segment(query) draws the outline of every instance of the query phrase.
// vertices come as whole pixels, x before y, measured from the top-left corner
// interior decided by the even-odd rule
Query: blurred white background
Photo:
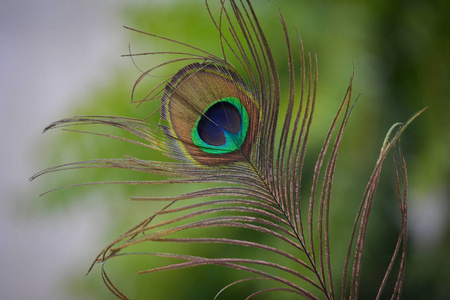
[[[0,97],[1,101],[0,118],[1,125],[0,216],[0,299],[70,299],[63,282],[68,274],[76,272],[82,279],[96,253],[88,251],[101,249],[101,245],[87,249],[86,244],[99,243],[98,238],[107,221],[99,219],[96,213],[103,208],[99,202],[98,207],[84,207],[75,205],[65,209],[65,214],[51,214],[44,217],[22,210],[31,201],[41,201],[38,195],[43,192],[44,177],[31,183],[27,180],[34,173],[46,167],[39,159],[49,135],[41,133],[43,128],[55,120],[69,116],[73,101],[79,99],[93,87],[105,81],[109,70],[122,63],[129,63],[120,58],[120,54],[126,52],[127,43],[124,39],[119,1],[54,1],[12,0],[0,2]],[[100,228],[96,231],[88,230],[93,222]]]

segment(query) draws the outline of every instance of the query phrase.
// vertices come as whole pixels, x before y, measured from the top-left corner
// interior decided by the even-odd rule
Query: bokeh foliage
[[[405,120],[416,111],[426,106],[431,108],[409,128],[403,138],[402,143],[408,166],[410,191],[410,210],[428,201],[443,201],[443,208],[449,210],[448,196],[450,127],[447,120],[449,114],[450,26],[444,1],[335,1],[295,1],[279,0],[275,2],[281,8],[293,35],[297,27],[307,49],[316,51],[319,62],[318,106],[309,149],[312,168],[325,133],[348,85],[350,74],[355,73],[354,91],[361,94],[350,121],[344,138],[336,176],[331,230],[335,276],[339,277],[353,219],[385,133],[393,123]],[[201,268],[170,272],[158,276],[146,275],[137,276],[136,272],[158,263],[153,257],[124,257],[122,262],[118,261],[106,266],[111,275],[132,299],[146,299],[151,295],[158,295],[151,299],[210,299],[224,285],[234,280],[235,271],[222,268]],[[151,2],[124,5],[124,25],[191,44],[214,53],[220,53],[218,35],[210,20],[202,0],[167,3]],[[399,224],[394,192],[392,172],[386,164],[371,220],[363,268],[361,299],[373,299],[393,249]],[[435,243],[425,244],[420,236],[411,235],[404,291],[404,299],[444,299],[450,296],[449,260],[445,258],[450,249],[450,233],[447,225]],[[96,200],[109,203],[114,221],[104,240],[104,244],[150,215],[157,209],[148,203],[135,203],[127,201],[130,196],[161,195],[167,192],[162,187],[128,186],[91,186],[65,189],[49,194],[45,200],[52,205],[82,200],[95,191]],[[87,98],[68,110],[68,115],[115,115],[146,118],[158,107],[158,103],[145,103],[138,107],[129,101],[133,82],[140,74],[131,61],[127,70],[118,69],[108,84],[93,90]],[[162,155],[127,143],[96,136],[73,133],[57,133],[50,149],[51,165],[74,161],[97,158],[118,158],[129,155],[144,159],[164,159]],[[278,64],[282,87],[287,87],[288,77],[284,42],[275,6],[265,1],[256,1],[255,6]],[[49,188],[80,182],[111,180],[149,180],[151,175],[105,169],[92,169],[51,176]],[[86,278],[74,280],[72,292],[85,296],[92,294],[92,298],[113,298],[103,286],[97,268]],[[129,31],[131,51],[136,52],[184,50],[178,46]],[[136,66],[144,71],[168,58],[163,56],[144,56],[135,60]],[[136,100],[160,81],[159,77],[147,79],[137,91]],[[239,299],[239,289],[227,293],[225,297]],[[160,117],[156,114],[149,118],[149,122],[158,123]],[[227,251],[217,246],[205,251]],[[191,187],[176,186],[178,192]],[[212,2],[212,9],[220,7]],[[418,221],[410,217],[409,223]],[[125,137],[124,133],[112,131]]]

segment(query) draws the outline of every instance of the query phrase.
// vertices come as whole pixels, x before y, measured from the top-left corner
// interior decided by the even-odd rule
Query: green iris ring
[[[245,108],[238,98],[232,97],[228,97],[216,101],[209,106],[205,111],[214,105],[219,102],[227,102],[231,104],[240,112],[241,122],[241,128],[238,133],[233,133],[223,130],[224,135],[226,140],[225,144],[219,146],[211,145],[203,141],[199,136],[197,128],[202,116],[200,116],[196,123],[191,132],[191,137],[194,145],[198,146],[203,152],[211,154],[224,154],[232,152],[238,150],[242,145],[245,139],[249,126],[249,119],[248,114]]]

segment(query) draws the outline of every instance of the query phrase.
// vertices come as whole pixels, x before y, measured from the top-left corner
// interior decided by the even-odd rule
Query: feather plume
[[[217,29],[222,47],[221,57],[190,45],[130,28],[134,32],[186,47],[186,52],[163,52],[167,54],[182,56],[165,62],[143,73],[138,79],[133,89],[156,70],[181,62],[189,63],[153,89],[140,102],[160,99],[161,124],[153,125],[145,120],[111,116],[75,117],[54,122],[44,130],[82,125],[104,125],[119,128],[134,135],[136,139],[108,136],[162,152],[170,161],[156,161],[127,157],[120,159],[100,159],[66,164],[44,170],[32,178],[51,172],[81,168],[119,168],[160,175],[167,179],[151,181],[125,181],[104,183],[163,185],[208,183],[212,186],[173,196],[132,198],[136,200],[166,202],[162,209],[121,235],[102,250],[94,262],[101,263],[104,282],[114,295],[122,299],[128,298],[106,273],[105,264],[116,257],[135,254],[130,249],[139,245],[167,244],[220,245],[227,248],[250,249],[255,255],[243,250],[240,257],[210,257],[172,252],[151,251],[140,254],[169,259],[172,263],[143,270],[142,274],[208,265],[216,265],[235,269],[243,274],[217,292],[216,298],[236,286],[260,280],[268,281],[264,288],[248,291],[247,300],[266,293],[284,292],[308,299],[334,299],[339,297],[353,299],[358,297],[362,260],[369,218],[383,163],[387,156],[396,146],[404,130],[421,112],[415,114],[403,124],[395,124],[387,134],[356,215],[340,282],[334,282],[339,276],[333,272],[331,261],[330,230],[330,211],[335,170],[342,138],[352,109],[352,76],[347,90],[326,135],[316,161],[311,186],[303,186],[304,167],[309,134],[315,110],[318,73],[317,59],[313,53],[305,52],[298,32],[293,47],[283,15],[278,13],[286,44],[289,79],[288,99],[282,99],[278,72],[273,54],[250,1],[222,1],[219,17],[215,18],[206,3],[214,25]],[[405,270],[407,219],[407,187],[405,162],[399,149],[394,154],[398,203],[402,218],[398,240],[378,293],[380,298],[397,259],[399,262],[392,298],[400,298]],[[237,234],[229,236],[223,232],[250,232],[259,238],[254,240]],[[294,55],[300,56],[301,64],[294,67]],[[216,228],[222,231],[203,231]],[[154,53],[129,54],[134,56]]]

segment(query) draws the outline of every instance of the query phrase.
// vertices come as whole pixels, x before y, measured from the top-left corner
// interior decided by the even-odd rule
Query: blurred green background
[[[446,257],[450,253],[449,210],[449,181],[450,161],[448,157],[450,130],[448,121],[450,93],[450,36],[449,5],[443,1],[298,1],[276,0],[283,13],[293,38],[297,28],[307,49],[317,52],[319,68],[318,106],[312,132],[307,169],[312,167],[329,124],[347,88],[350,76],[355,73],[354,95],[362,94],[351,117],[342,147],[335,180],[331,231],[335,234],[331,242],[334,250],[335,278],[339,280],[351,224],[386,132],[393,123],[405,120],[415,112],[427,106],[428,110],[412,124],[403,137],[402,144],[408,166],[409,190],[409,237],[407,267],[404,288],[404,299],[448,299],[450,295],[450,260]],[[84,257],[92,257],[117,236],[152,214],[157,208],[154,204],[128,201],[130,196],[162,195],[167,192],[164,187],[128,186],[91,186],[62,189],[20,207],[21,215],[32,216],[33,220],[44,220],[56,215],[64,216],[80,205],[93,209],[85,230],[97,233],[94,240],[83,245]],[[132,299],[211,299],[221,287],[237,278],[234,272],[220,268],[203,268],[137,276],[136,272],[150,267],[154,260],[125,257],[106,266],[111,275]],[[147,1],[115,3],[120,9],[116,23],[188,43],[219,55],[220,47],[217,34],[211,22],[203,1]],[[157,108],[158,103],[146,103],[139,107],[130,103],[131,89],[140,72],[129,58],[118,58],[122,62],[106,70],[96,70],[102,79],[94,84],[76,86],[84,92],[56,118],[78,115],[114,115],[144,118]],[[374,297],[395,243],[398,227],[398,211],[393,182],[391,160],[387,159],[370,222],[362,278],[361,300]],[[75,161],[98,158],[119,158],[128,154],[143,159],[161,159],[162,155],[123,142],[94,136],[56,131],[49,134],[35,146],[39,168]],[[91,261],[77,259],[79,266],[60,273],[64,275],[63,291],[69,299],[113,299],[101,281],[99,265],[87,278],[83,276]],[[50,174],[33,183],[33,188],[39,192],[73,183],[108,180],[149,180],[147,175],[115,170],[94,169],[90,170]],[[288,82],[286,56],[281,28],[275,6],[267,1],[255,1],[255,8],[270,43],[280,71],[282,87],[286,90]],[[163,41],[121,29],[117,26],[117,34],[123,38],[120,48],[107,50],[119,54],[127,54],[128,42],[132,52],[171,51],[181,48]],[[63,236],[55,236],[57,249],[48,249],[48,257],[54,252],[70,253],[66,260],[78,254],[64,249],[64,239],[76,234],[78,225]],[[145,56],[135,60],[138,68],[144,70],[166,60],[167,56]],[[140,87],[139,94],[149,91],[161,78],[150,78]],[[225,297],[242,298],[238,289]],[[83,61],[84,48],[72,59]],[[22,247],[39,246],[39,240]],[[107,129],[101,132],[121,133]],[[212,7],[217,12],[219,6],[215,3]],[[158,122],[158,116],[151,121]]]

